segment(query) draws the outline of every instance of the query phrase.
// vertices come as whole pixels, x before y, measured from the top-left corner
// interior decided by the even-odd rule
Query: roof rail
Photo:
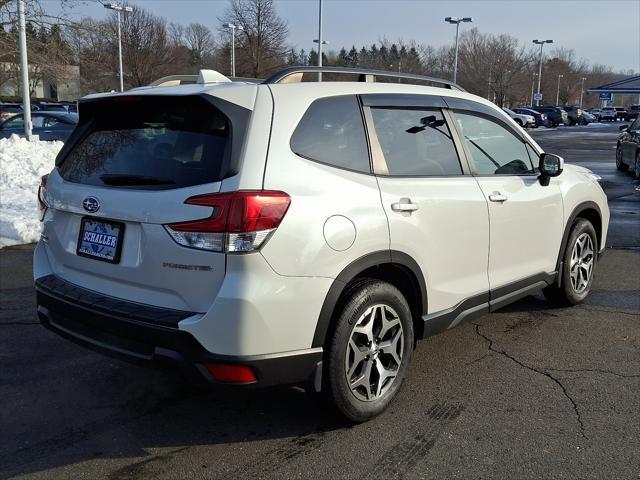
[[[448,80],[432,77],[409,73],[394,72],[370,69],[366,69],[339,67],[296,66],[294,67],[289,67],[279,71],[268,78],[262,83],[266,84],[289,83],[295,83],[300,82],[304,73],[325,73],[348,74],[354,74],[359,76],[358,82],[375,82],[375,77],[383,77],[414,80],[439,84],[445,88],[465,91],[462,87],[455,83]]]

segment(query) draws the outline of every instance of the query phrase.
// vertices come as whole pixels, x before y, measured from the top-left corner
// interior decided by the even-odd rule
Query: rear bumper
[[[37,311],[42,325],[60,336],[91,349],[118,358],[144,365],[168,365],[176,367],[189,377],[212,384],[218,383],[205,368],[204,364],[246,365],[253,370],[257,380],[253,382],[232,385],[245,385],[264,386],[286,384],[318,383],[322,362],[322,348],[268,355],[242,356],[219,355],[208,351],[190,333],[179,329],[177,325],[180,320],[193,315],[189,312],[184,312],[147,306],[108,297],[71,284],[53,275],[36,279]]]

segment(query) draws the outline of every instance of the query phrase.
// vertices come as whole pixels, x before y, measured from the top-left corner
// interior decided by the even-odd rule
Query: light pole
[[[557,89],[556,104],[554,105],[558,106],[559,104],[559,97],[560,83],[560,79],[563,78],[564,75],[563,74],[559,74],[558,77]]]
[[[535,77],[539,76],[538,75],[538,74],[534,72],[532,78],[531,91],[530,104],[532,108],[533,106],[533,99],[534,89]]]
[[[114,3],[104,4],[103,5],[105,8],[116,11],[117,15],[118,33],[118,40],[119,62],[120,91],[123,92],[123,71],[122,52],[121,29],[121,12],[132,12],[133,8],[129,6],[125,6]]]
[[[322,40],[322,22],[323,0],[319,0],[318,7],[319,7],[318,14],[318,36],[317,40],[318,46],[318,67],[322,68],[322,45],[326,43]],[[322,80],[322,74],[321,70],[318,74],[318,81],[321,82]]]
[[[538,79],[537,92],[539,98],[540,95],[541,78],[542,66],[542,59],[543,45],[546,43],[553,43],[553,40],[549,39],[550,40],[536,40],[532,40],[534,44],[539,44],[540,46],[539,66]],[[540,99],[536,100],[536,106],[540,105]]]
[[[31,112],[30,101],[30,93],[28,75],[28,61],[27,56],[26,33],[24,6],[24,0],[18,0],[19,28],[19,40],[21,72],[21,79],[23,103],[23,112],[25,137],[29,141],[31,140],[32,132]]]
[[[581,87],[580,96],[580,100],[579,104],[580,108],[582,108],[583,102],[584,84],[586,77],[582,77],[581,80]]]
[[[236,77],[235,66],[235,33],[236,29],[240,31],[244,30],[242,26],[229,23],[225,23],[222,27],[230,29],[231,33],[231,77]]]
[[[456,83],[457,79],[457,74],[458,52],[458,44],[459,24],[462,22],[471,22],[474,20],[470,17],[446,17],[445,20],[448,23],[456,25],[455,50],[454,61],[454,65],[453,82]]]

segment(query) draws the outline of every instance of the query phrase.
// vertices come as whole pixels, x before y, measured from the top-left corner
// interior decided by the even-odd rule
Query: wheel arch
[[[560,273],[564,255],[570,233],[574,223],[579,218],[583,218],[591,222],[596,232],[597,240],[597,251],[601,251],[601,246],[603,235],[602,216],[600,208],[595,202],[588,201],[578,204],[573,210],[566,223],[557,260],[556,269]],[[562,275],[557,275],[558,283],[561,281]]]
[[[313,339],[312,347],[322,347],[330,328],[335,310],[339,305],[342,294],[351,282],[359,278],[374,278],[389,282],[402,292],[410,306],[413,318],[415,338],[421,338],[419,329],[423,328],[422,315],[427,314],[427,293],[425,276],[416,261],[410,256],[402,252],[391,250],[385,250],[371,253],[357,259],[344,268],[333,282],[326,296],[321,309]]]

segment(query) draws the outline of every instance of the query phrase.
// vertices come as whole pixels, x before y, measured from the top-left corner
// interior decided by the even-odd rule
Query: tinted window
[[[92,185],[156,189],[177,188],[219,181],[224,172],[223,165],[230,151],[230,128],[227,118],[213,106],[198,98],[182,98],[148,99],[123,103],[112,102],[97,109],[88,131],[72,148],[59,167],[61,175],[68,181]]]
[[[356,96],[339,96],[320,99],[311,104],[298,125],[291,139],[290,145],[293,152],[303,157],[338,167],[370,173],[369,157],[363,123],[359,105]]]
[[[4,125],[5,128],[19,128],[24,127],[24,119],[22,115],[18,115],[7,121]]]
[[[442,115],[439,110],[380,108],[372,108],[371,111],[376,133],[385,158],[389,174],[399,176],[425,176],[456,175],[462,173],[460,164],[451,135]]]
[[[477,174],[483,175],[496,174],[509,174],[513,175],[533,173],[533,167],[525,143],[501,125],[484,117],[463,113],[456,113],[455,117],[463,134],[465,143],[471,153]]]

